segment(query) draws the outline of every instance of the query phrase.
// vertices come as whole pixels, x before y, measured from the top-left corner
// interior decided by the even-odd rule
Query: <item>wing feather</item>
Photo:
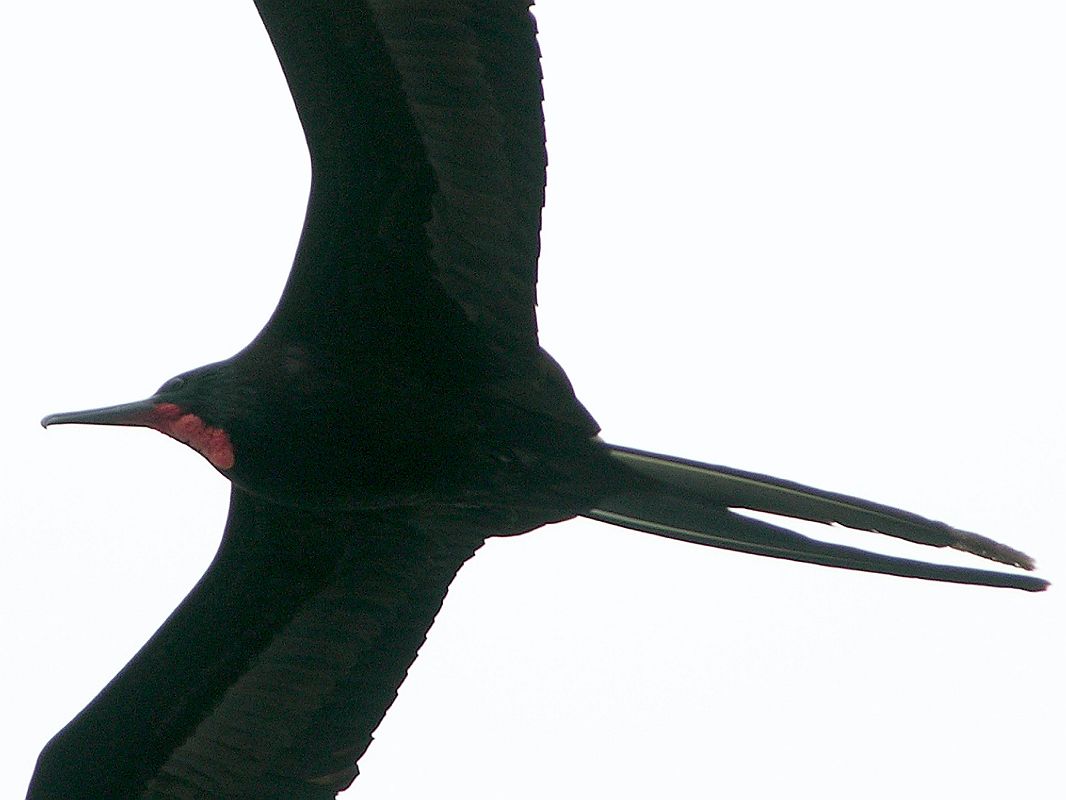
[[[483,541],[483,534],[429,527],[391,515],[361,515],[339,524],[275,506],[234,489],[227,529],[216,560],[188,597],[123,671],[43,751],[31,786],[29,798],[192,800],[331,798],[355,779],[357,764],[422,644],[456,572]]]
[[[408,108],[421,135],[438,183],[427,230],[441,281],[473,320],[499,334],[516,329],[529,338],[535,337],[534,298],[546,159],[541,99],[539,58],[534,23],[526,2],[397,2],[393,0],[370,0],[406,91]]]
[[[305,130],[312,162],[312,192],[301,243],[286,290],[272,323],[315,330],[306,309],[314,309],[320,326],[322,309],[341,304],[331,323],[342,328],[347,304],[360,302],[359,280],[379,280],[380,272],[402,270],[434,282],[497,351],[529,350],[536,341],[535,286],[546,164],[538,50],[534,20],[525,1],[369,0],[354,2],[256,0],[279,56]],[[392,318],[412,292],[407,283],[376,311],[381,317]]]

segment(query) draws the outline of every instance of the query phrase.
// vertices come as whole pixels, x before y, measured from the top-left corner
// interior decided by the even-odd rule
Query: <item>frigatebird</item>
[[[301,3],[298,12],[260,1],[259,7],[286,72],[311,149],[314,179],[305,230],[286,292],[266,329],[237,357],[173,378],[145,402],[46,418],[45,423],[79,422],[152,426],[192,446],[234,484],[230,516],[217,558],[191,595],[123,672],[45,749],[30,797],[328,797],[344,787],[421,642],[454,573],[487,536],[516,533],[577,514],[700,543],[826,565],[923,578],[1039,590],[1039,579],[895,559],[817,542],[731,512],[744,507],[878,531],[930,545],[950,546],[1027,568],[1030,559],[994,542],[894,509],[764,476],[606,445],[559,369],[536,345],[533,292],[544,161],[534,29],[524,3],[493,3],[459,12],[428,3]]]

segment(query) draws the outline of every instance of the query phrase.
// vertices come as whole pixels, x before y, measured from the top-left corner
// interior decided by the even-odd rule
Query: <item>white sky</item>
[[[540,4],[551,165],[540,287],[542,336],[612,441],[766,472],[912,509],[1005,540],[1037,556],[1044,576],[1066,583],[1061,500],[1066,469],[1066,390],[1062,376],[1066,112],[1066,15],[1060,2],[834,2],[656,3],[544,0]],[[0,797],[22,797],[37,751],[130,657],[195,581],[215,548],[225,515],[226,484],[192,452],[147,431],[37,427],[43,413],[142,398],[173,373],[232,354],[256,332],[274,305],[298,236],[308,175],[295,113],[251,2],[54,1],[6,10],[0,36],[5,102],[0,340],[5,346],[3,504]],[[1064,787],[1063,587],[1040,596],[896,580],[742,556],[578,522],[491,544],[461,574],[416,667],[363,762],[351,797],[564,798],[966,797],[974,800]],[[892,551],[948,559],[915,546]],[[876,547],[875,536],[837,534]]]

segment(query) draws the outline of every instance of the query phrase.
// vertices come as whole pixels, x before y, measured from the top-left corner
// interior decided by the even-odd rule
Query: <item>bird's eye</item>
[[[185,385],[185,379],[179,376],[180,377],[174,377],[165,382],[158,391],[158,393],[168,392],[177,390],[181,388]]]

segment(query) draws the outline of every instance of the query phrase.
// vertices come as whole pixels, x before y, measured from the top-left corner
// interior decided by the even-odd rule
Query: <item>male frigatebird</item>
[[[259,9],[281,60],[307,136],[313,167],[312,192],[301,242],[285,293],[268,325],[241,354],[170,380],[145,402],[45,418],[44,422],[137,425],[157,428],[197,449],[233,484],[230,514],[219,553],[199,584],[137,656],[43,751],[28,796],[38,798],[212,797],[331,797],[355,778],[356,764],[414,657],[455,573],[487,536],[514,534],[579,514],[667,536],[764,555],[902,576],[1038,590],[1047,584],[1029,576],[929,564],[820,543],[728,510],[744,508],[870,530],[1031,568],[1028,557],[988,539],[888,507],[763,476],[604,444],[558,366],[537,346],[533,298],[545,159],[534,26],[525,2],[448,3],[314,0],[290,4],[259,0]]]

